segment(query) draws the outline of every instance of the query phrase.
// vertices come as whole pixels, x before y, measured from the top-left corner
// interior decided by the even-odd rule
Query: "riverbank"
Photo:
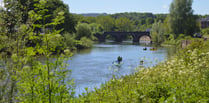
[[[125,76],[120,79],[113,79],[101,87],[101,89],[97,89],[92,92],[87,92],[87,94],[75,99],[74,102],[113,102],[111,103],[120,102],[131,103],[140,102],[209,102],[209,75],[208,77],[209,71],[209,49],[207,49],[209,42],[194,42],[185,49],[182,53],[178,54],[165,62],[161,63],[156,66],[152,68],[148,68],[139,70],[139,71],[132,75]]]

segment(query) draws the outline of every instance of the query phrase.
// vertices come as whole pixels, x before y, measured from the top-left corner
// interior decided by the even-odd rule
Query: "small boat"
[[[125,63],[121,62],[119,63],[118,61],[115,61],[111,63],[116,66],[121,66]]]
[[[151,50],[149,51],[154,51],[158,49],[154,47],[149,49]]]
[[[122,59],[122,57],[120,56],[118,56],[117,60],[112,63],[113,65],[120,66],[123,64]]]

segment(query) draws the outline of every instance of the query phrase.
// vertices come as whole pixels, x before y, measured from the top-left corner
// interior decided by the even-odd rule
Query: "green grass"
[[[89,103],[139,103],[143,102],[147,103],[158,102],[162,102],[162,103],[166,102],[170,103],[175,102],[179,103],[183,102],[202,103],[209,103],[209,56],[208,43],[198,41],[192,43],[192,45],[187,48],[181,53],[175,56],[163,63],[161,63],[156,66],[152,68],[141,69],[140,71],[132,75],[126,76],[119,79],[110,81],[104,85],[99,89],[95,89],[95,91],[86,93],[86,94],[79,97],[74,100],[74,102]]]

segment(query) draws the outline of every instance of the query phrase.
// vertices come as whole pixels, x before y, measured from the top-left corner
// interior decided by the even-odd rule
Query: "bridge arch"
[[[144,35],[140,37],[139,40],[140,43],[152,43],[152,39],[151,36],[146,36]]]
[[[96,36],[100,42],[105,42],[106,36],[110,35],[115,38],[115,41],[118,42],[122,42],[124,37],[128,35],[131,35],[133,38],[133,42],[135,42],[139,43],[139,41],[142,36],[146,36],[150,37],[151,40],[150,32],[143,32],[137,31],[139,32],[105,32],[102,34],[94,34],[95,38]]]

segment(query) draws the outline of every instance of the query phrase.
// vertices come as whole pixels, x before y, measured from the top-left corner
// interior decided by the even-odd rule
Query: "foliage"
[[[82,37],[80,41],[78,41],[77,45],[76,45],[78,49],[89,48],[91,48],[93,45],[93,41],[91,39],[84,37]]]
[[[113,21],[115,21],[114,18],[113,18],[110,16],[98,16],[96,20],[97,25],[98,24],[100,24],[104,27],[104,31],[107,32],[113,31],[114,25],[115,22]]]
[[[131,13],[125,12],[127,13],[120,13],[112,14],[111,16],[117,20],[117,19],[122,18],[127,18],[133,22],[132,27],[131,25],[132,29],[130,30],[135,31],[146,31],[144,30],[149,29],[151,28],[153,23],[155,22],[153,21],[160,21],[158,20],[164,21],[167,16],[167,14],[157,14],[147,13],[143,13],[129,12]]]
[[[174,34],[169,34],[167,39],[166,37],[166,40],[162,43],[165,44],[172,45],[176,45],[176,41],[178,41],[174,38]]]
[[[93,46],[93,40],[92,42],[93,36],[92,30],[95,30],[95,29],[92,28],[95,26],[96,26],[98,25],[91,24],[93,25],[90,25],[86,23],[79,23],[76,27],[76,31],[75,40],[76,38],[75,43],[76,47],[79,49],[89,48]],[[101,28],[100,27],[99,24],[97,29],[96,27],[96,30],[97,30]],[[99,32],[99,31],[95,31],[98,32]]]
[[[127,18],[120,18],[116,19],[115,23],[116,29],[117,27],[116,31],[132,31],[132,25],[133,25],[131,20],[130,20]]]
[[[2,74],[0,80],[0,102],[10,103],[15,102],[27,102],[31,103],[44,102],[50,102],[48,103],[57,102],[70,102],[70,99],[74,96],[73,81],[70,77],[70,71],[66,70],[66,66],[64,55],[62,55],[60,49],[57,50],[57,48],[63,45],[63,38],[60,34],[61,30],[55,30],[56,26],[64,22],[63,11],[57,12],[57,13],[55,18],[52,18],[52,22],[45,22],[45,20],[51,16],[46,14],[48,10],[46,7],[47,1],[43,0],[40,0],[38,4],[35,5],[35,11],[33,10],[29,11],[28,14],[29,17],[27,21],[31,21],[24,25],[21,21],[21,14],[16,14],[18,18],[14,21],[9,21],[14,23],[15,32],[1,32],[1,36],[8,36],[0,41],[5,41],[3,47],[6,46],[8,51],[12,52],[10,58],[7,53],[1,52],[1,61],[0,74]],[[27,42],[31,40],[37,39],[38,37],[43,42],[37,42],[36,45],[30,46],[26,46]],[[44,29],[43,34],[38,34],[34,31],[36,27]],[[2,31],[6,31],[13,30],[14,28],[10,28],[6,25],[2,27]],[[37,54],[41,54],[45,61],[43,62],[36,60],[38,59]],[[52,53],[56,53],[55,58],[50,57]],[[47,25],[48,26],[52,27],[51,31],[46,29]],[[40,24],[34,23],[40,20],[44,20]],[[14,12],[15,11],[11,11],[7,13]],[[49,61],[50,58],[54,60]]]
[[[68,49],[72,50],[76,49],[75,46],[76,45],[75,34],[71,34],[66,32],[66,33],[63,34],[64,38],[65,47]]]
[[[92,23],[90,24],[91,28],[92,34],[102,34],[104,31],[104,27],[100,24]]]
[[[209,101],[209,79],[208,75],[209,71],[208,67],[209,57],[208,42],[202,42],[196,41],[192,45],[186,49],[180,54],[163,63],[159,64],[153,68],[141,69],[133,75],[125,76],[117,80],[113,79],[101,87],[101,89],[96,89],[90,93],[89,92],[85,95],[81,96],[77,99],[75,99],[75,102],[114,102],[114,103],[118,102],[125,103],[129,102],[133,103],[150,102],[201,102],[205,103]]]
[[[175,34],[175,40],[179,35],[180,34],[186,34],[188,36],[193,36],[195,32],[198,32],[199,31],[199,27],[197,21],[198,17],[194,15],[193,16],[192,4],[193,0],[174,0],[171,5],[170,8],[169,20],[169,24],[171,31],[171,32]]]
[[[83,17],[80,21],[81,23],[85,23],[89,24],[92,23],[96,23],[96,18],[94,17]]]
[[[129,13],[127,12],[123,13],[119,13],[113,14],[111,16],[116,19],[121,18],[125,18],[125,17],[133,21],[138,20],[146,19],[149,18],[154,18],[152,19],[157,18],[164,18],[168,15],[166,14],[159,14],[145,13],[130,12]]]
[[[92,39],[92,34],[90,25],[85,23],[79,23],[76,27],[76,34],[75,38],[76,40],[80,40],[82,37],[86,37],[87,38]]]
[[[209,26],[208,28],[202,29],[201,32],[202,36],[207,37],[209,37]]]
[[[152,28],[152,24],[156,21],[156,22],[160,21],[164,22],[168,14],[159,14],[145,13],[140,13],[132,12],[128,13],[120,13],[108,15],[101,15],[94,17],[89,16],[85,16],[85,13],[83,17],[81,13],[81,15],[78,15],[74,14],[79,22],[82,23],[86,23],[91,25],[92,29],[92,33],[95,34],[102,34],[103,32],[118,31],[128,31],[132,32],[137,31],[145,31]],[[128,37],[127,35],[126,40]],[[100,30],[97,29],[100,28]]]
[[[160,21],[158,22],[157,22],[152,25],[151,34],[152,40],[155,44],[159,45],[164,42],[165,37],[164,34],[165,36],[165,31],[163,25],[164,24]]]
[[[153,18],[150,17],[146,19],[146,24],[153,24],[154,22]]]
[[[39,2],[41,0],[22,0],[18,1],[8,0],[4,0],[5,8],[6,9],[2,11],[6,14],[10,16],[8,17],[5,16],[5,19],[4,19],[6,22],[18,20],[17,19],[15,19],[19,17],[15,16],[17,14],[15,13],[20,13],[21,20],[20,18],[19,20],[20,22],[24,24],[28,23],[29,16],[28,12],[31,10],[38,11],[34,9],[36,8],[36,6]],[[54,21],[52,19],[56,17],[57,16],[56,14],[61,11],[64,12],[64,22],[63,22],[58,25],[57,26],[57,30],[62,28],[63,29],[67,32],[71,32],[75,31],[74,25],[75,27],[76,23],[75,19],[72,14],[69,13],[69,9],[68,5],[64,4],[63,1],[59,0],[48,0],[45,8],[47,9],[46,14],[46,15],[50,15],[47,20],[44,21],[47,23]],[[38,20],[34,23],[37,24],[38,24],[42,22],[44,20]],[[10,24],[10,27],[14,27],[15,23],[14,25],[15,22],[14,22]],[[36,27],[36,30],[39,31],[40,31],[40,28]]]

